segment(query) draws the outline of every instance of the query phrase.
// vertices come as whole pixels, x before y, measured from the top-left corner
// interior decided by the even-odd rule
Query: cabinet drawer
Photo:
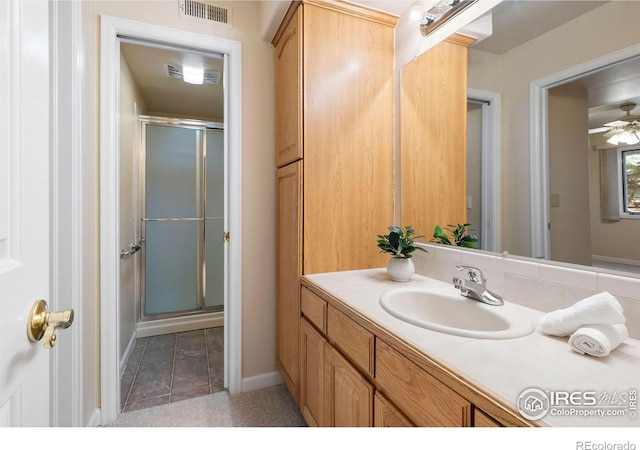
[[[328,309],[327,326],[327,334],[331,342],[337,347],[361,369],[371,376],[373,376],[374,354],[374,335],[368,331],[363,327],[336,309],[330,306]]]
[[[305,287],[301,287],[301,312],[311,323],[324,333],[326,333],[327,325],[327,302],[322,299]]]
[[[399,407],[410,420],[418,426],[469,426],[471,422],[471,404],[441,382],[379,339],[376,346],[376,380],[384,394]]]

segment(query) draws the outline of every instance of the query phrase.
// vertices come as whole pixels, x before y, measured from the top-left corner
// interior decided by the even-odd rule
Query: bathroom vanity
[[[407,284],[390,281],[384,268],[305,275],[301,278],[300,408],[310,426],[450,426],[454,427],[519,426],[638,426],[638,419],[631,420],[629,415],[617,417],[583,417],[555,411],[536,421],[526,420],[515,405],[520,394],[530,388],[551,391],[586,391],[624,397],[638,387],[637,376],[640,371],[640,342],[631,338],[606,358],[596,358],[578,354],[570,349],[566,339],[546,336],[537,328],[525,336],[509,339],[482,339],[452,335],[423,328],[393,317],[380,306],[379,298],[384,293],[402,286],[439,289],[451,285],[439,280],[417,275]],[[536,323],[542,312],[522,306],[510,304]]]

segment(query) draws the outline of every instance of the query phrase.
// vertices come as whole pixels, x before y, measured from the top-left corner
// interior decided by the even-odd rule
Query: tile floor
[[[122,412],[134,411],[158,405],[162,405],[224,391],[223,346],[223,327],[212,328],[137,339],[135,346],[128,359],[121,381],[121,400]]]

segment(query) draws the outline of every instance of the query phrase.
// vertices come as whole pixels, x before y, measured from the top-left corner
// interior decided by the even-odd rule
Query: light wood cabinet
[[[474,408],[474,420],[473,427],[502,427],[503,425],[493,418],[478,408]]]
[[[294,400],[298,402],[299,337],[300,309],[300,289],[299,278],[302,272],[301,261],[302,244],[301,235],[302,222],[301,213],[301,189],[302,165],[299,161],[276,170],[276,246],[277,254],[276,287],[276,364]]]
[[[309,425],[313,426],[440,427],[532,426],[513,408],[502,406],[495,398],[478,389],[476,384],[463,381],[457,374],[433,361],[344,303],[309,281],[309,277],[303,276],[301,283],[302,315],[300,329],[300,408]]]
[[[276,90],[277,244],[276,348],[277,366],[294,398],[298,401],[300,297],[299,278],[301,274],[379,267],[386,264],[386,257],[378,252],[374,237],[393,223],[393,99],[394,75],[394,33],[397,17],[341,1],[306,0],[292,3],[272,42],[275,48]]]
[[[374,335],[335,308],[329,306],[328,310],[327,327],[327,333],[332,344],[337,347],[357,365],[360,370],[373,377],[374,371]]]
[[[378,392],[376,392],[374,398],[374,427],[412,427],[413,425],[404,415],[404,414],[382,395]]]
[[[322,332],[326,334],[327,330],[327,322],[328,306],[327,302],[316,295],[303,286],[301,288],[301,312],[309,321],[312,324]]]
[[[401,87],[401,223],[411,225],[420,234],[431,236],[436,225],[466,223],[467,216],[466,199],[466,177],[467,51],[473,39],[460,35],[455,35],[426,52],[402,68]]]
[[[325,375],[325,426],[334,427],[369,427],[373,425],[373,403],[374,387],[339,351],[332,346],[328,344],[327,353]]]
[[[404,412],[410,420],[418,426],[439,426],[458,427],[471,425],[471,403],[446,386],[436,378],[409,360],[390,346],[382,341],[378,340],[376,346],[376,380],[382,392],[394,403],[402,406]]]
[[[346,427],[371,426],[373,418],[373,386],[368,380],[336,347],[328,343],[324,330],[338,329],[334,325],[329,329],[337,313],[341,324],[338,335],[340,341],[351,341],[364,344],[363,351],[358,350],[358,345],[348,346],[350,355],[359,355],[368,354],[368,343],[362,340],[362,331],[357,324],[341,313],[327,309],[327,302],[304,287],[301,287],[302,309],[303,316],[300,320],[300,371],[299,407],[309,426],[342,426]]]
[[[302,12],[297,10],[283,31],[275,48],[276,60],[276,167],[280,167],[302,158],[302,73]]]
[[[386,257],[378,252],[374,236],[386,231],[393,222],[393,97],[394,75],[394,33],[397,17],[343,2],[305,1],[293,2],[273,41],[276,51],[277,166],[300,158],[304,165],[303,192],[304,244],[303,274],[378,267],[386,264]]]
[[[301,318],[300,335],[300,400],[299,405],[303,416],[309,425],[319,427],[324,426],[325,381],[325,364],[326,340],[305,318]]]

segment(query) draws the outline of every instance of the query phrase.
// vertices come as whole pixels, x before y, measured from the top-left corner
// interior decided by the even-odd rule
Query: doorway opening
[[[115,420],[122,409],[126,389],[121,389],[120,383],[127,357],[135,351],[138,332],[147,339],[167,333],[165,340],[181,341],[187,344],[198,337],[186,335],[201,333],[205,347],[211,344],[206,334],[214,334],[224,342],[216,358],[224,360],[224,372],[215,376],[231,394],[241,392],[241,116],[241,58],[239,42],[132,21],[103,16],[101,22],[101,324],[102,423],[107,424]],[[182,54],[182,61],[166,61],[159,70],[169,79],[177,71],[184,73],[187,65],[208,58],[220,61],[220,70],[216,74],[222,98],[218,105],[220,114],[207,114],[200,110],[172,111],[165,105],[148,107],[139,92],[130,92],[128,103],[123,103],[121,72],[127,62],[121,50],[129,45]],[[196,143],[191,153],[168,149],[168,166],[175,166],[187,160],[197,161],[186,170],[196,174],[194,181],[173,180],[161,168],[156,187],[161,193],[152,193],[160,207],[173,203],[178,208],[189,204],[194,214],[187,216],[162,212],[163,216],[148,216],[149,211],[137,208],[149,194],[135,189],[149,173],[133,155],[133,165],[128,166],[123,159],[125,147],[137,148],[139,135],[152,123],[166,131],[170,127],[191,134]],[[178,258],[176,251],[187,256],[194,269],[181,280],[195,279],[195,283],[182,283],[187,287],[186,294],[172,296],[185,304],[148,309],[150,293],[186,264]],[[149,254],[168,244],[175,245],[179,232],[153,229],[151,224],[189,227],[193,238],[176,245],[170,255],[151,258]],[[213,219],[207,213],[207,180],[222,179],[225,194],[216,200],[215,209],[222,212]],[[142,263],[145,257],[157,263],[170,259],[172,264],[160,270],[154,285],[146,284]],[[219,176],[207,175],[207,141],[218,141],[219,163],[214,170]],[[207,298],[214,290],[211,285],[218,286],[223,298],[218,313],[207,307]],[[224,271],[215,271],[215,281],[207,277],[207,258],[224,260]],[[123,121],[125,111],[130,111],[135,123],[128,141]],[[194,194],[190,199],[176,199],[166,188],[173,185],[180,191],[189,191]],[[222,222],[223,235],[217,239],[208,239],[215,222]],[[162,101],[169,97],[161,88],[146,98]],[[183,93],[179,105],[193,107],[198,103]],[[129,177],[128,199],[121,198],[122,181]],[[211,323],[212,315],[223,312],[222,328]],[[130,236],[124,236],[123,213],[128,214]],[[134,268],[126,277],[121,269],[127,262]],[[133,295],[123,295],[127,283],[133,286]],[[207,242],[218,246],[209,254],[205,246]],[[151,236],[164,233],[153,238],[156,244],[151,251]],[[172,81],[183,85],[182,78]],[[173,288],[181,282],[168,283]],[[217,329],[215,334],[203,330]],[[127,313],[131,319],[122,320]]]
[[[599,220],[593,221],[587,216],[580,221],[584,230],[589,232],[585,235],[578,235],[573,228],[570,234],[561,229],[561,222],[557,220],[557,214],[552,214],[552,209],[558,208],[560,204],[572,204],[567,196],[560,196],[557,191],[559,184],[557,180],[552,183],[554,175],[550,172],[557,163],[551,159],[556,155],[550,154],[555,137],[551,136],[550,125],[551,116],[550,103],[558,100],[553,98],[555,89],[577,82],[583,90],[589,90],[589,82],[598,79],[600,92],[622,93],[624,100],[634,99],[638,94],[638,82],[627,83],[634,88],[622,90],[615,74],[621,69],[640,59],[640,45],[636,44],[615,52],[605,55],[534,81],[530,84],[530,119],[531,139],[530,143],[531,165],[531,241],[532,254],[536,257],[598,267],[600,264],[591,253],[593,249],[588,247],[594,244],[589,225],[605,223]],[[587,140],[590,111],[606,114],[617,110],[622,100],[618,99],[611,104],[604,103],[598,107],[589,106],[587,100],[577,97],[573,92],[572,97],[584,102],[582,113],[584,117],[584,124],[579,131],[587,142],[582,149],[583,166],[587,168],[583,173],[599,165],[597,151],[584,151],[599,133],[591,134]],[[589,253],[577,261],[573,255],[569,258],[554,256],[552,252],[552,231],[558,237],[558,232],[562,232],[561,237],[570,245],[588,249]],[[634,271],[637,257],[631,259],[615,258],[616,262],[622,262],[614,270]],[[597,236],[615,235],[620,242],[626,242],[619,234],[599,230]],[[587,173],[587,186],[583,191],[591,191],[589,179],[600,179]],[[583,212],[589,213],[589,198]],[[575,225],[575,217],[572,217],[571,228]],[[566,237],[577,238],[574,242]],[[552,226],[552,215],[556,217]],[[572,180],[577,176],[567,177]],[[612,119],[600,121],[607,122]],[[596,145],[596,149],[602,146]]]

